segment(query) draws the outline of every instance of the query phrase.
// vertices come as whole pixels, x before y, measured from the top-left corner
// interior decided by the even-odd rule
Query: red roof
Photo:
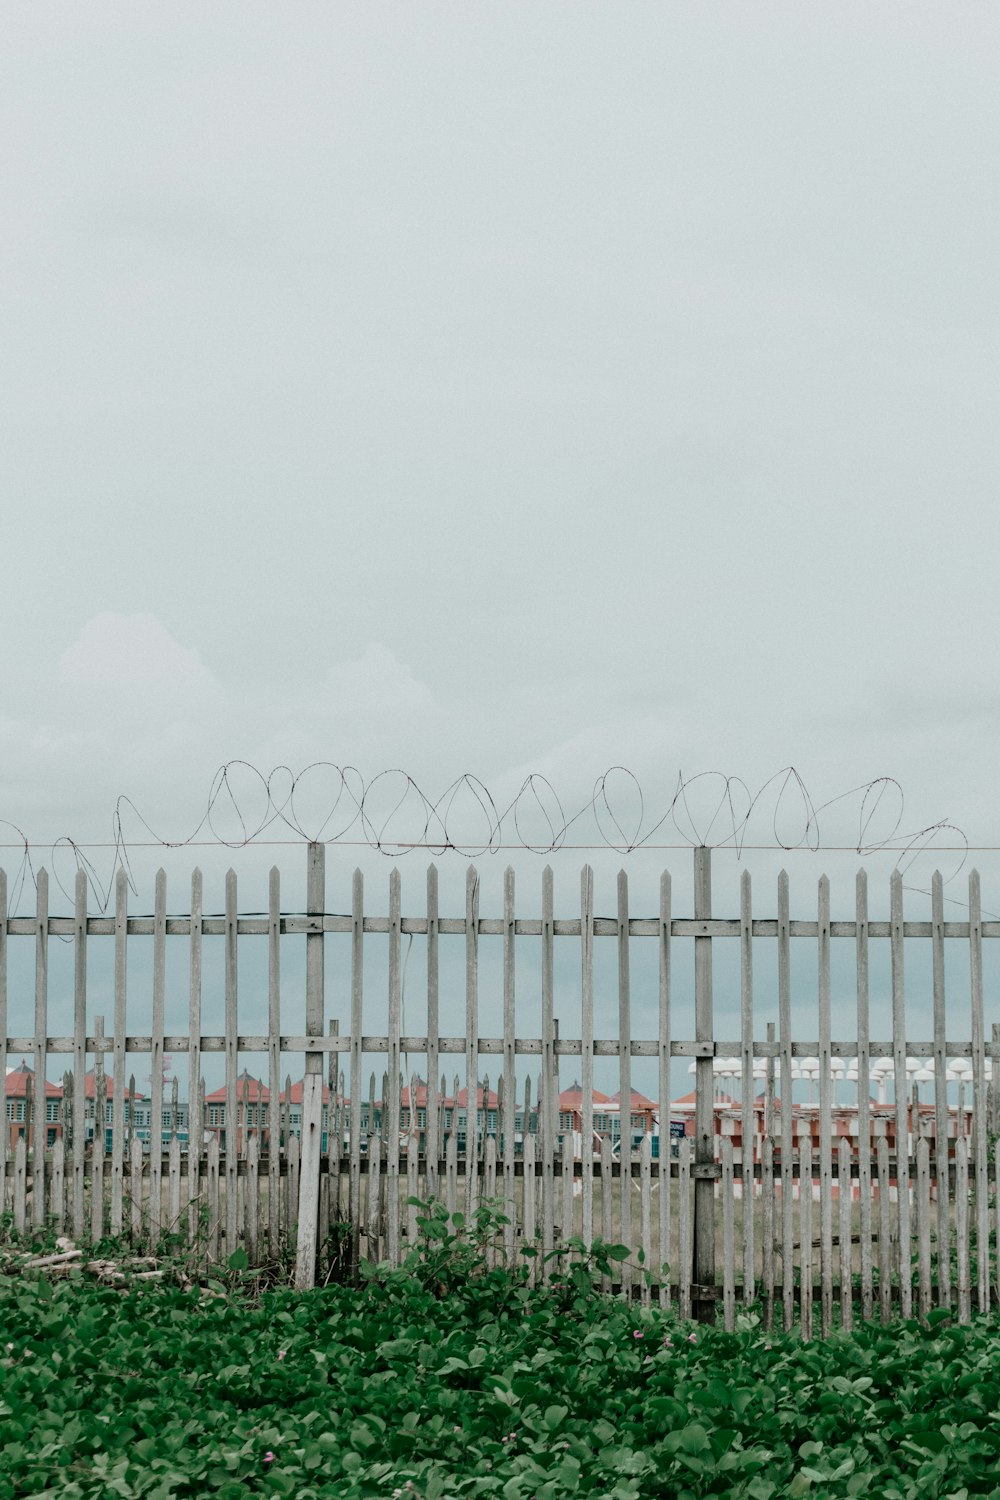
[[[658,1105],[652,1100],[634,1088],[631,1092],[631,1103],[630,1107],[632,1111],[651,1110],[658,1110]],[[614,1102],[621,1104],[621,1091],[619,1090],[613,1097]]]
[[[34,1072],[27,1064],[23,1058],[19,1066],[6,1074],[6,1098],[26,1097],[27,1079],[31,1078],[34,1089]],[[63,1094],[63,1087],[59,1086],[46,1081],[45,1088],[46,1098],[61,1098]]]
[[[236,1081],[238,1103],[242,1103],[245,1097],[249,1103],[266,1102],[269,1098],[269,1091],[259,1078],[254,1077],[245,1070],[239,1076]],[[225,1084],[206,1096],[205,1102],[224,1103],[226,1098],[227,1090]]]
[[[84,1099],[93,1099],[95,1095],[96,1084],[95,1079],[95,1072],[92,1070],[84,1076]],[[113,1075],[109,1072],[105,1072],[106,1097],[110,1099],[113,1093]],[[129,1098],[141,1099],[145,1097],[137,1089],[133,1095],[126,1085],[124,1097]]]
[[[583,1097],[583,1092],[581,1084],[575,1084],[559,1094],[559,1108],[563,1111],[582,1111]],[[594,1089],[592,1095],[594,1105],[604,1107],[616,1102],[598,1090]]]
[[[302,1104],[303,1098],[304,1079],[291,1084],[290,1094],[287,1094],[287,1102],[294,1104]],[[322,1090],[322,1104],[328,1104],[330,1099],[330,1089],[325,1083]],[[286,1103],[286,1090],[282,1090],[279,1095],[279,1103]],[[265,1098],[268,1093],[265,1089]]]
[[[467,1108],[468,1098],[468,1088],[459,1091],[456,1103],[459,1109]],[[498,1108],[498,1095],[490,1089],[486,1106],[489,1110]],[[479,1085],[477,1091],[477,1109],[483,1109],[483,1086]]]

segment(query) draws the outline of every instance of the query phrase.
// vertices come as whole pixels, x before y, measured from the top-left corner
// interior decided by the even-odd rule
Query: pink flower
[[[692,1332],[692,1333],[688,1335],[688,1341],[692,1343],[696,1343],[697,1339],[696,1334]]]
[[[267,1450],[263,1456],[263,1461],[266,1463],[273,1463],[275,1460],[275,1455],[273,1451]]]
[[[666,1336],[663,1341],[664,1346],[672,1346],[672,1339],[668,1336]]]
[[[633,1330],[633,1339],[642,1339],[644,1336],[643,1332],[639,1330]]]
[[[277,1357],[279,1361],[285,1359],[287,1351],[284,1349],[280,1349],[278,1352]]]

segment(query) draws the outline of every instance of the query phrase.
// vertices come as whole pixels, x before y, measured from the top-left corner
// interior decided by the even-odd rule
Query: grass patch
[[[735,1333],[683,1326],[659,1312],[601,1296],[593,1279],[620,1248],[598,1247],[592,1258],[556,1266],[557,1284],[532,1290],[520,1270],[489,1268],[483,1246],[495,1225],[486,1216],[470,1229],[424,1208],[425,1249],[398,1272],[369,1265],[361,1287],[334,1285],[303,1295],[281,1286],[256,1293],[233,1265],[225,1296],[166,1281],[114,1289],[77,1274],[54,1281],[28,1275],[0,1278],[0,1497],[223,1497],[414,1497],[419,1500],[472,1496],[549,1500],[580,1494],[610,1499],[877,1495],[882,1500],[966,1500],[973,1495],[1000,1496],[1000,1346],[992,1323],[957,1328],[941,1313],[931,1325],[870,1326],[814,1344],[763,1332],[749,1317]]]

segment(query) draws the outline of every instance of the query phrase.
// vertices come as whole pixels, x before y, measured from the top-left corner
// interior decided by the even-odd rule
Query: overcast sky
[[[794,763],[818,803],[883,774],[903,784],[907,829],[949,817],[976,843],[998,843],[998,344],[1000,19],[994,7],[965,5],[471,4],[5,4],[0,52],[2,597],[0,813],[36,841],[107,839],[117,795],[127,793],[164,837],[183,838],[199,823],[216,767],[232,758],[299,769],[316,760],[409,771],[434,798],[465,771],[506,795],[532,770],[548,775],[572,811],[611,764],[631,766],[659,817],[682,771],[725,770],[755,786]],[[858,804],[823,833],[850,843]],[[1000,862],[977,854],[980,864],[1000,903]],[[581,855],[562,855],[574,902]],[[301,820],[324,817],[318,784]],[[770,839],[769,809],[749,836]]]

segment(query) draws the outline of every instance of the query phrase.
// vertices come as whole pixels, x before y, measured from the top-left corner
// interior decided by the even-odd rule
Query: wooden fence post
[[[319,1182],[321,1165],[322,1123],[323,1051],[308,1051],[305,1056],[302,1109],[300,1180],[295,1284],[298,1289],[308,1289],[314,1285],[319,1215]],[[308,848],[307,883],[307,912],[309,920],[306,942],[306,1035],[320,1038],[324,1027],[324,925],[325,903],[325,847],[320,843],[311,843]]]
[[[713,991],[711,936],[699,934],[694,940],[696,1041],[706,1050],[697,1057],[695,1079],[695,1136],[693,1252],[693,1298],[695,1319],[702,1324],[715,1321],[715,1189],[718,1172],[714,1150]],[[711,850],[704,845],[694,849],[694,920],[708,923],[711,918]]]

